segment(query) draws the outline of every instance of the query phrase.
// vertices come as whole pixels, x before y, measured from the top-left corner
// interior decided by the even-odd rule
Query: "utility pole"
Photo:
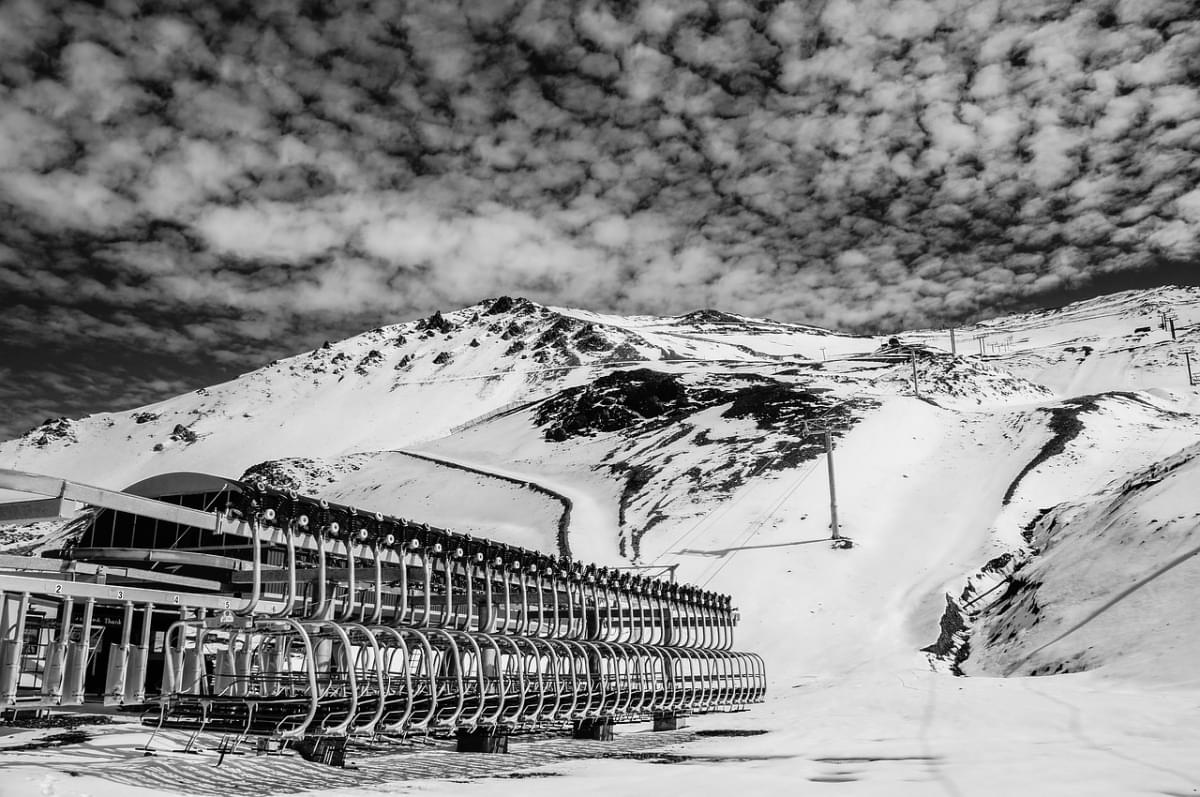
[[[1170,333],[1172,340],[1176,340],[1175,321],[1176,315],[1173,310],[1162,310],[1160,313],[1160,328]]]
[[[915,351],[910,351],[912,369],[913,373],[913,383],[914,395],[916,398],[920,398],[919,383],[918,378],[917,357]]]
[[[956,346],[955,329],[951,327],[949,331],[950,337],[951,352],[952,356],[956,356],[957,353]]]
[[[831,431],[827,426],[823,433],[827,463],[830,497],[832,539],[836,541],[841,540],[837,514],[836,492],[833,453],[833,440]]]
[[[841,537],[837,508],[835,472],[833,455],[834,445],[832,434],[832,428],[827,425],[817,427],[811,426],[806,420],[801,431],[801,436],[806,437],[816,434],[822,435],[826,457],[830,502],[830,515],[831,539],[835,548],[847,548],[852,547],[852,540]]]

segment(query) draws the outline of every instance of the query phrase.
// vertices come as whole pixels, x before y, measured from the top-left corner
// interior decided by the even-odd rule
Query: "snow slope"
[[[657,324],[672,328],[669,336],[614,317],[567,314],[523,300],[504,297],[454,312],[382,328],[279,361],[225,383],[126,412],[100,414],[77,420],[53,419],[16,440],[0,443],[0,466],[51,473],[120,488],[153,474],[177,470],[200,470],[232,475],[260,461],[293,457],[326,457],[367,451],[390,450],[439,437],[494,410],[552,395],[565,387],[584,384],[609,371],[644,362],[687,359],[762,362],[767,354],[705,331],[707,325],[678,319]],[[845,350],[870,351],[876,341],[772,323],[771,330],[794,330],[797,343],[819,338]]]
[[[247,475],[264,478],[273,485],[295,488],[306,494],[374,512],[415,519],[428,524],[552,554],[558,553],[556,540],[559,522],[569,506],[522,483],[440,464],[402,452],[371,452],[334,458],[277,460],[250,469]]]
[[[737,645],[765,655],[771,684],[769,701],[745,714],[696,718],[700,729],[767,731],[763,735],[710,738],[678,748],[666,763],[631,760],[548,762],[553,777],[472,781],[472,794],[661,794],[693,791],[840,795],[1194,794],[1200,787],[1199,675],[1200,639],[1195,580],[1200,391],[1182,381],[1182,349],[1194,338],[1200,295],[1194,290],[1164,289],[1106,297],[1061,309],[996,319],[959,335],[960,354],[975,330],[1007,343],[982,360],[917,351],[919,397],[913,395],[912,363],[877,351],[881,342],[705,311],[676,319],[618,318],[518,302],[492,303],[353,339],[148,410],[162,416],[138,425],[135,412],[65,424],[64,437],[37,444],[37,434],[0,446],[0,463],[119,485],[156,467],[229,470],[284,456],[311,460],[270,465],[305,488],[442,525],[466,524],[547,544],[552,503],[510,480],[533,482],[571,500],[572,551],[587,561],[676,566],[680,579],[732,594],[742,613]],[[58,775],[41,767],[0,772],[0,791],[26,783],[48,794],[104,793],[102,781]],[[833,426],[839,522],[853,548],[831,548],[827,459],[804,423]],[[149,450],[179,415],[202,407],[198,441]],[[1161,330],[1134,332],[1168,304],[1176,309],[1177,343]],[[461,782],[408,782],[393,791],[457,795]],[[942,332],[899,333],[902,343],[949,346]],[[363,357],[399,333],[402,343],[357,373]],[[405,456],[397,448],[474,469],[473,474]],[[359,788],[348,773],[344,796],[382,793]],[[464,488],[473,500],[455,507],[449,496]],[[98,470],[127,450],[133,461]]]
[[[1135,390],[1188,385],[1184,349],[1194,349],[1200,340],[1200,287],[1164,287],[1146,291],[1129,291],[1071,304],[1065,307],[1002,317],[957,330],[957,347],[959,354],[982,354],[1008,371],[1044,385],[1063,397],[1119,390]],[[943,331],[920,331],[906,336],[950,350],[949,334]],[[1175,315],[1175,338],[1160,325],[1163,310]],[[1200,378],[1200,362],[1192,353],[1193,375]]]
[[[1200,624],[1200,501],[1196,498],[1200,476],[1200,446],[1192,445],[1080,500],[1063,503],[1041,517],[1031,531],[1030,542],[1037,554],[1012,576],[1000,597],[990,604],[978,622],[975,635],[982,653],[969,660],[969,672],[996,674],[1062,672],[1096,669],[1109,676],[1146,681],[1200,684],[1196,660],[1196,632]]]

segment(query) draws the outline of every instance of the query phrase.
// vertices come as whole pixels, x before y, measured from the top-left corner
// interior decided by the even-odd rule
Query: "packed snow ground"
[[[839,396],[869,395],[874,402],[839,439],[835,453],[840,525],[855,547],[837,551],[828,544],[830,514],[824,457],[760,473],[728,491],[683,490],[654,498],[661,520],[641,538],[640,562],[678,565],[680,579],[733,594],[742,614],[736,646],[763,654],[771,681],[768,701],[745,713],[694,718],[698,729],[767,731],[759,736],[706,738],[677,748],[663,761],[585,760],[551,763],[535,778],[421,782],[327,792],[348,797],[385,793],[509,795],[616,794],[1063,795],[1200,794],[1200,637],[1196,478],[1200,393],[1182,378],[1181,346],[1161,330],[1139,332],[1166,303],[1176,307],[1178,337],[1191,341],[1200,317],[1195,291],[1121,295],[1052,312],[1000,319],[980,327],[1015,340],[982,365],[945,370],[928,401],[905,395],[904,364],[838,362],[797,376],[781,376],[778,364],[752,364],[787,352],[786,324],[748,331],[709,317],[691,319],[687,357],[705,354],[698,341],[721,334],[720,359],[759,343],[742,365],[779,379],[815,380]],[[580,558],[618,564],[617,539],[649,518],[648,503],[600,463],[613,459],[653,466],[662,484],[693,467],[694,434],[673,440],[654,424],[555,442],[546,439],[529,406],[441,438],[382,431],[384,441],[502,476],[537,482],[572,498],[572,545]],[[39,758],[41,765],[0,770],[0,795],[139,795],[85,773],[73,776]],[[999,585],[967,613],[976,626],[960,679],[920,649],[936,642],[947,600]],[[761,429],[710,407],[680,420],[709,436],[725,432],[710,451],[735,464],[759,452]],[[412,500],[402,455],[379,454],[336,482],[366,503],[381,481],[393,500]],[[660,351],[679,323],[661,319],[619,320],[562,310],[577,321],[630,331]],[[459,515],[492,512],[507,500],[528,507],[529,493],[477,480]],[[51,441],[35,452],[1,445],[5,465],[52,472],[74,447]],[[540,396],[584,381],[542,383],[503,395],[505,402]],[[501,404],[482,398],[444,413],[474,419]],[[880,341],[836,337],[839,356],[871,351]],[[985,573],[983,565],[1004,554],[1027,563],[1015,572]],[[1081,662],[1087,671],[1033,677],[1004,674],[1053,669],[1064,662]],[[337,456],[333,440],[321,440],[294,456]],[[687,375],[705,368],[677,360],[653,365]],[[802,328],[796,350],[820,344],[822,336]],[[899,336],[940,346],[936,332]],[[261,380],[237,394],[243,404],[263,389]],[[1095,397],[1083,409],[1063,399],[1138,390]],[[195,443],[195,470],[213,466]],[[153,467],[144,451],[128,473]],[[1080,426],[1053,426],[1051,418],[1077,418]],[[407,405],[411,394],[397,389],[392,402]],[[75,461],[82,477],[93,452]],[[311,435],[316,411],[302,415]]]

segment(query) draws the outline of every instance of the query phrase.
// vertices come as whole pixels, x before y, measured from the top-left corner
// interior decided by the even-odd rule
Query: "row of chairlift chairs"
[[[765,694],[765,667],[759,655],[731,650],[737,614],[729,597],[624,571],[597,567],[310,499],[259,485],[249,485],[226,510],[239,534],[253,538],[253,578],[246,604],[235,611],[178,620],[166,634],[162,697],[156,723],[294,740],[302,738],[517,731],[553,726],[621,722],[743,708]],[[287,561],[283,570],[263,571],[260,542],[282,538]],[[280,600],[264,601],[264,583],[280,584]],[[298,546],[311,562],[314,547],[316,570],[298,567]]]

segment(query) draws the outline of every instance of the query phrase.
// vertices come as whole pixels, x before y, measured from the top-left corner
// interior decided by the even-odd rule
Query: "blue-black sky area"
[[[858,331],[937,325],[1129,287],[1195,280],[1200,237],[1200,10],[1192,0],[907,0],[552,2],[112,2],[104,4],[9,0],[0,14],[0,440],[50,417],[124,408],[209,384],[329,339],[505,294],[617,313],[676,313],[707,307]]]
[[[1167,285],[1200,287],[1200,262],[1193,260],[1174,260],[1156,259],[1140,268],[1107,272],[1096,272],[1091,278],[1074,283],[1069,283],[1037,295],[1025,297],[1015,297],[1010,301],[998,303],[995,307],[996,312],[1017,312],[1040,309],[1058,308],[1074,302],[1114,293],[1133,290],[1146,290]]]

